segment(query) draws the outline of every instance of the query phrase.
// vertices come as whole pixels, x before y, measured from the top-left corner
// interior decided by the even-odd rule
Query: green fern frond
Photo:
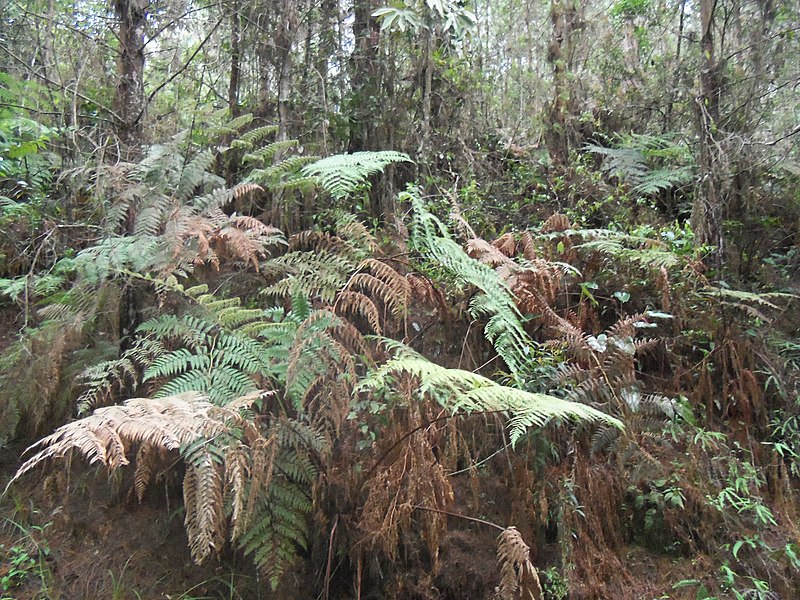
[[[338,292],[345,284],[356,266],[350,261],[338,254],[334,254],[326,251],[319,252],[292,252],[269,261],[262,266],[266,272],[271,271],[288,275],[276,283],[266,288],[262,293],[273,296],[296,295],[302,295],[311,298],[317,297],[326,302],[332,302]]]
[[[634,264],[644,269],[669,269],[680,264],[680,259],[676,254],[661,247],[652,240],[611,232],[604,231],[601,236],[574,246],[576,248],[600,253],[615,263],[621,262]],[[597,236],[600,230],[583,230],[572,232],[578,235],[588,235]],[[635,247],[629,247],[625,244],[633,245]]]
[[[153,318],[140,325],[137,329],[138,333],[148,335],[158,340],[169,339],[174,339],[192,348],[203,346],[209,343],[211,333],[216,324],[189,315],[181,317],[169,314]]]
[[[170,208],[175,203],[170,197],[164,194],[153,194],[148,199],[147,203],[142,205],[137,212],[134,227],[134,235],[139,236],[158,236],[162,231],[163,225]]]
[[[471,372],[455,369],[449,369],[435,364],[409,350],[405,350],[401,356],[392,359],[368,375],[359,385],[358,390],[391,389],[391,379],[400,374],[407,374],[419,380],[419,394],[431,397],[453,414],[463,411],[468,413],[475,412],[507,412],[512,416],[509,425],[511,443],[516,444],[531,426],[543,427],[551,419],[571,419],[588,422],[602,422],[621,428],[622,424],[619,420],[591,407],[543,394],[536,394],[498,384],[489,379]]]
[[[80,251],[75,259],[75,266],[78,273],[87,283],[95,285],[126,272],[144,273],[150,269],[154,263],[153,259],[159,248],[159,242],[157,238],[146,236],[116,237],[103,239],[96,245]]]
[[[291,178],[274,181],[269,184],[269,188],[275,192],[283,191],[284,192],[297,191],[304,194],[310,193],[316,189],[317,182],[315,178],[309,177],[291,177]],[[265,181],[254,176],[253,181]],[[269,178],[265,180],[269,183]]]
[[[288,149],[299,145],[299,141],[295,139],[288,140],[282,140],[273,142],[262,148],[247,154],[242,158],[246,162],[253,162],[266,163],[272,159],[275,155]]]
[[[217,137],[234,134],[253,121],[254,117],[253,113],[248,113],[236,117],[224,125],[215,128],[210,131],[210,135]]]
[[[277,133],[278,129],[278,125],[269,125],[253,129],[242,135],[231,143],[231,148],[239,148],[247,150],[253,148],[255,144]]]
[[[795,294],[779,292],[758,293],[741,290],[736,290],[719,286],[709,286],[699,291],[699,295],[709,298],[713,298],[732,303],[748,303],[757,305],[774,310],[778,310],[782,309],[774,302],[782,300],[788,302],[798,299],[800,296]]]
[[[190,161],[183,169],[179,180],[175,190],[175,197],[179,203],[184,204],[191,198],[197,188],[207,181],[203,178],[216,161],[216,153],[209,149],[201,152]]]
[[[671,189],[677,185],[690,183],[693,177],[692,169],[688,167],[679,167],[668,169],[655,169],[645,173],[640,176],[637,184],[633,187],[633,191],[639,194],[646,195],[652,195],[667,189]]]
[[[368,177],[376,173],[381,172],[390,164],[402,162],[411,162],[410,157],[404,153],[389,151],[380,151],[376,152],[360,152],[331,156],[320,160],[303,168],[302,175],[316,177],[321,187],[326,191],[336,200],[342,199],[363,186],[368,186]]]
[[[494,269],[472,258],[449,236],[446,228],[440,220],[426,210],[418,194],[411,189],[400,197],[410,202],[413,208],[414,244],[438,265],[444,268],[459,280],[474,286],[483,291],[483,296],[477,296],[470,302],[470,312],[474,318],[489,317],[485,330],[486,335],[514,376],[521,379],[525,377],[537,350],[537,346],[524,330],[514,297],[507,284]]]
[[[271,180],[276,180],[283,176],[298,174],[304,166],[319,160],[319,156],[307,155],[296,155],[288,157],[276,164],[266,169],[267,177]]]
[[[692,166],[675,164],[677,162],[686,162],[692,160],[685,144],[675,144],[668,137],[640,135],[635,134],[621,139],[619,147],[614,148],[588,143],[584,148],[589,152],[603,156],[602,171],[628,184],[635,193],[649,195],[690,182],[693,176]],[[657,166],[666,161],[670,166]]]

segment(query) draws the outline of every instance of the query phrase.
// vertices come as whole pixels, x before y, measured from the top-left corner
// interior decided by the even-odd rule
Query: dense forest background
[[[475,0],[113,0],[2,0],[0,8],[0,453],[3,480],[0,581],[3,598],[242,598],[796,599],[800,586],[800,316],[800,101],[800,4],[794,0]]]

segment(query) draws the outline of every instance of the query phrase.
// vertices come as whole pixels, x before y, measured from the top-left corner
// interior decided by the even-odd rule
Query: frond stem
[[[442,514],[467,520],[493,527],[501,531],[505,531],[505,528],[495,523],[482,519],[461,514],[434,508],[418,505],[413,507],[413,509]]]

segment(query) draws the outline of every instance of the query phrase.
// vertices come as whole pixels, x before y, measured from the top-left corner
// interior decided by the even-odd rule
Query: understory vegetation
[[[796,108],[785,94],[800,83],[795,4],[627,1],[603,3],[603,24],[591,22],[590,3],[556,0],[545,6],[451,2],[223,2],[211,7],[117,0],[112,9],[59,2],[83,15],[55,34],[62,13],[33,1],[0,8],[0,125],[0,444],[4,490],[0,542],[2,598],[569,599],[791,599],[800,587],[800,298],[798,248],[800,201]],[[76,63],[84,37],[106,44]],[[529,37],[536,23],[553,29],[548,44]],[[12,45],[34,30],[44,40],[37,48]],[[99,16],[113,17],[114,35],[108,38]],[[219,17],[215,26],[193,15],[200,10]],[[524,96],[538,82],[545,86],[538,99]],[[610,57],[597,56],[590,33]]]

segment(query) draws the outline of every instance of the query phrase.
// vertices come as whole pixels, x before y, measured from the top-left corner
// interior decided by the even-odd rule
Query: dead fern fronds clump
[[[496,590],[495,600],[539,600],[543,598],[543,594],[538,574],[530,559],[530,550],[517,529],[512,526],[503,530],[498,537],[498,544],[497,555],[500,571],[500,583]]]
[[[513,257],[516,253],[516,241],[513,233],[507,233],[492,242],[493,247],[494,246],[507,257]]]
[[[387,325],[396,324],[402,331],[407,313],[411,292],[411,285],[406,278],[386,262],[373,258],[369,258],[360,263],[341,291],[337,294],[334,306],[334,311],[345,316],[350,315],[363,317],[375,333],[380,335]]]
[[[542,233],[564,232],[573,228],[568,216],[561,213],[553,213],[543,224],[541,228]]]
[[[425,427],[425,421],[430,419],[423,414],[429,411],[411,405],[398,414],[401,425],[397,430],[414,432],[399,445],[389,438],[393,445],[389,447],[389,454],[384,454],[384,464],[377,466],[378,472],[367,481],[367,498],[362,510],[358,526],[368,546],[378,550],[391,561],[395,560],[403,544],[413,545],[413,540],[421,537],[426,543],[429,559],[435,572],[438,567],[439,544],[446,530],[446,517],[444,512],[454,500],[453,490],[445,467],[438,458],[434,448],[438,434],[435,427]],[[414,511],[418,507],[423,507],[430,510]]]
[[[64,422],[73,411],[76,375],[87,363],[115,352],[119,331],[118,313],[122,294],[118,285],[105,283],[94,289],[74,288],[65,292],[59,289],[56,299],[31,316],[28,328],[21,337],[6,349],[0,359],[0,447],[15,437],[41,435],[48,420]],[[92,333],[101,340],[90,353],[83,349],[91,339]]]
[[[410,293],[409,296],[411,302],[416,302],[428,308],[436,310],[443,319],[449,317],[450,313],[449,305],[444,291],[429,278],[416,273],[408,273],[406,277],[408,281]]]
[[[558,524],[573,535],[565,536],[568,547],[568,560],[575,565],[574,577],[570,576],[570,592],[579,596],[599,600],[618,596],[619,591],[631,583],[628,575],[619,556],[619,551],[624,544],[621,512],[625,495],[624,481],[620,476],[620,472],[605,464],[592,464],[581,451],[575,455],[571,473],[565,480],[559,500],[563,523]]]

